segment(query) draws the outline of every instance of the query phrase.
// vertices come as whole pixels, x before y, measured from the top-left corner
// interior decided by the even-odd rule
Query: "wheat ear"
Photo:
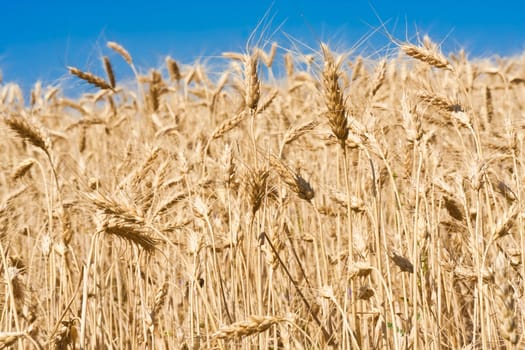
[[[272,155],[268,155],[269,162],[273,169],[277,172],[280,177],[292,191],[296,193],[298,197],[309,202],[315,196],[315,192],[309,182],[304,179],[301,175],[295,172],[290,169],[279,159]]]
[[[222,327],[218,330],[212,335],[212,339],[231,339],[240,338],[252,335],[261,333],[269,329],[273,325],[286,321],[290,321],[288,319],[283,317],[269,316],[255,316],[249,316],[248,320],[239,321],[227,326]]]
[[[51,157],[51,141],[50,139],[41,127],[21,115],[15,114],[3,118],[3,119],[10,129],[14,131],[19,137],[36,147],[41,149],[46,155],[50,164],[58,191],[60,188],[57,175],[54,164]]]
[[[144,219],[134,210],[100,194],[87,194],[87,196],[99,210],[97,214],[97,233],[104,233],[118,237],[135,244],[139,246],[149,253],[154,252],[159,241],[149,236],[150,230]]]
[[[179,81],[182,77],[179,66],[175,60],[170,57],[167,57],[165,61],[170,78],[173,81]]]
[[[113,68],[110,60],[109,57],[105,56],[103,58],[104,66],[106,73],[107,74],[110,86],[114,89],[116,86],[116,80]]]
[[[436,68],[450,70],[454,70],[447,58],[440,53],[436,45],[432,43],[429,37],[425,36],[423,43],[423,47],[407,43],[401,45],[400,47],[403,52],[409,56],[425,63],[431,66]]]
[[[245,103],[247,108],[253,111],[257,110],[258,105],[260,97],[260,83],[258,75],[258,61],[257,56],[254,52],[254,54],[245,56],[244,63],[245,85]]]
[[[133,61],[131,56],[127,50],[121,45],[115,42],[111,41],[107,42],[107,47],[113,50],[122,56],[122,57],[130,66],[133,65]]]
[[[35,164],[36,160],[32,158],[29,158],[19,163],[13,171],[11,177],[12,180],[15,181],[18,179],[22,178],[32,167]]]
[[[18,114],[14,114],[9,116],[5,116],[3,120],[11,130],[12,130],[21,138],[30,143],[34,146],[41,149],[43,151],[49,156],[50,151],[51,147],[51,140],[40,127],[28,119]]]
[[[341,145],[344,149],[346,140],[348,137],[349,129],[347,125],[347,121],[346,110],[344,104],[344,97],[342,89],[339,82],[341,76],[340,67],[344,58],[340,56],[336,60],[326,44],[321,44],[321,48],[324,56],[324,66],[322,74],[322,82],[324,99],[327,110],[325,114],[327,118],[333,133],[339,141]]]
[[[315,129],[319,124],[317,121],[310,121],[305,123],[295,126],[288,130],[285,134],[282,142],[280,148],[279,156],[282,157],[284,149],[287,144],[291,143],[308,133]]]
[[[269,174],[269,170],[258,170],[254,171],[250,171],[245,177],[246,191],[248,195],[252,209],[253,216],[259,209],[265,197],[267,190],[267,181]]]
[[[101,89],[107,89],[112,90],[113,88],[111,85],[102,78],[93,74],[88,72],[84,72],[77,68],[73,67],[68,67],[69,72],[73,75],[74,75],[83,80]]]

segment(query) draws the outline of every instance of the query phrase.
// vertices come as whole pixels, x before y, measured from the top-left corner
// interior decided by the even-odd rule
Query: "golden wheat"
[[[424,38],[423,46],[417,46],[409,43],[403,44],[400,47],[403,52],[409,56],[426,63],[434,67],[443,69],[452,70],[453,69],[450,63],[447,58],[442,55],[435,44],[431,42],[430,38],[426,35]]]
[[[121,45],[115,42],[111,41],[107,43],[107,47],[110,48],[122,56],[122,58],[130,65],[134,64],[131,56],[127,50]]]
[[[93,74],[88,72],[84,72],[77,68],[73,67],[68,67],[70,74],[74,75],[83,80],[101,89],[113,89],[113,87],[102,78]]]
[[[11,136],[0,139],[0,270],[3,282],[0,289],[0,347],[164,349],[181,348],[297,349],[322,348],[398,349],[403,348],[524,348],[523,278],[525,271],[523,216],[524,93],[522,56],[485,60],[469,59],[464,52],[446,56],[426,37],[420,45],[400,44],[399,54],[374,58],[355,52],[336,54],[324,43],[316,52],[297,52],[272,43],[271,48],[249,47],[242,53],[224,53],[229,65],[223,70],[167,57],[163,69],[140,69],[140,76],[128,51],[112,41],[107,44],[130,65],[137,85],[129,86],[107,57],[103,57],[105,78],[71,68],[71,73],[99,89],[72,99],[69,91],[36,83],[26,105],[21,87],[8,81],[0,85],[0,131]],[[42,165],[42,151],[52,167]],[[48,186],[53,173],[57,186]]]
[[[104,66],[106,73],[107,74],[110,86],[114,89],[116,86],[116,79],[115,77],[113,68],[111,63],[109,57],[105,56],[103,58]]]

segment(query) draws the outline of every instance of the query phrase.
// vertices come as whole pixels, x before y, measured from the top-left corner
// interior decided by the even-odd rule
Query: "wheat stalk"
[[[509,279],[510,275],[506,263],[504,255],[500,252],[496,257],[495,266],[495,274],[496,292],[498,300],[498,315],[501,321],[499,328],[502,330],[501,335],[510,343],[515,346],[518,343],[519,339],[517,320],[515,312],[516,300],[514,296],[514,289]]]

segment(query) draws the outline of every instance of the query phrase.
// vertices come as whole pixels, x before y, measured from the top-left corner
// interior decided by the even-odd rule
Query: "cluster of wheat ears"
[[[379,60],[348,54],[337,54],[324,44],[313,54],[281,51],[275,43],[268,51],[253,47],[242,53],[224,53],[224,60],[231,63],[221,74],[211,73],[201,64],[182,65],[168,56],[165,67],[141,75],[127,49],[110,41],[107,50],[114,60],[125,60],[135,76],[132,85],[119,83],[109,57],[102,57],[106,77],[69,66],[71,77],[94,87],[75,100],[66,97],[60,88],[35,85],[27,104],[17,84],[0,84],[0,348],[99,349],[252,349],[510,349],[523,347],[525,255],[524,198],[525,57],[470,61],[463,52],[446,57],[427,36],[418,44],[398,43],[398,54]],[[284,73],[278,78],[273,63],[278,61]]]

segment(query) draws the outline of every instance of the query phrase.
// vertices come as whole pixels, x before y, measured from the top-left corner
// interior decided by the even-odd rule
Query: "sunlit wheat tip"
[[[130,65],[134,64],[133,63],[132,58],[128,51],[121,45],[115,42],[111,41],[107,42],[107,47],[113,50],[122,56],[126,62]]]

